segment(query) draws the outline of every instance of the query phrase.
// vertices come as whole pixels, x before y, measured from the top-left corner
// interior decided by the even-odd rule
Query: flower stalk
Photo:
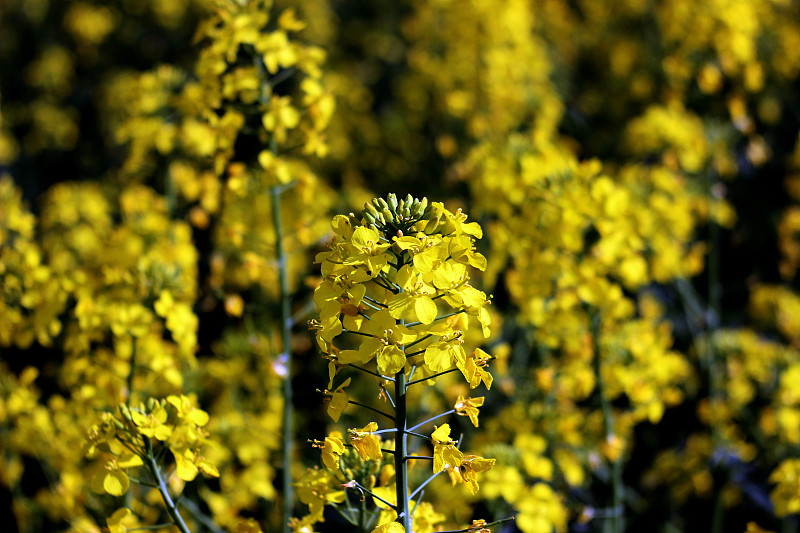
[[[280,295],[282,352],[279,357],[281,361],[285,366],[286,371],[283,381],[283,466],[282,484],[283,496],[283,533],[290,533],[289,519],[292,515],[294,498],[293,491],[292,461],[294,442],[293,411],[292,360],[290,344],[292,320],[290,306],[290,294],[287,267],[287,259],[283,244],[283,238],[280,197],[284,187],[276,186],[271,189],[273,222],[275,230],[275,244],[279,277]]]
[[[417,384],[434,384],[438,378],[451,373],[461,373],[471,389],[483,384],[491,388],[492,378],[486,367],[492,357],[477,348],[469,356],[464,347],[467,329],[477,324],[487,338],[491,321],[486,307],[490,302],[488,296],[470,285],[468,267],[485,269],[486,259],[475,250],[474,241],[482,236],[482,229],[460,212],[452,213],[441,204],[390,195],[386,199],[378,198],[367,204],[360,217],[339,215],[331,222],[335,236],[327,251],[316,256],[322,267],[323,280],[313,295],[320,314],[308,324],[316,333],[317,343],[329,363],[330,382],[324,393],[328,402],[328,413],[336,423],[351,403],[389,420],[383,429],[374,421],[359,429],[348,429],[349,445],[339,432],[331,432],[324,442],[316,441],[314,445],[322,450],[322,462],[333,474],[311,470],[305,477],[309,493],[324,500],[322,505],[307,502],[313,513],[293,524],[310,525],[322,519],[322,507],[330,502],[348,501],[346,490],[356,490],[371,497],[372,514],[379,517],[379,525],[375,529],[362,518],[371,513],[362,506],[347,510],[347,517],[358,513],[361,532],[413,532],[415,520],[444,520],[442,515],[432,516],[430,504],[419,506],[424,486],[445,471],[453,485],[462,484],[474,495],[478,489],[477,474],[492,468],[495,460],[462,453],[459,442],[450,438],[450,426],[445,422],[429,435],[414,430],[450,414],[468,414],[476,427],[479,402],[459,399],[452,410],[426,417],[413,427],[409,420],[409,386]],[[352,378],[342,379],[339,374],[349,367],[376,380],[379,393],[394,409],[394,415],[350,398],[347,388]],[[431,475],[414,489],[408,470],[409,460],[423,460],[432,466]],[[319,489],[327,474],[345,489],[344,494]],[[433,445],[434,455],[416,454],[414,444],[418,438]],[[383,435],[395,437],[393,441],[380,442]],[[341,344],[339,337],[350,339]]]
[[[151,442],[148,438],[145,442],[145,463],[147,467],[154,479],[158,490],[163,500],[168,513],[176,527],[183,533],[191,533],[183,519],[175,503],[170,494],[165,480],[162,476],[154,455]]]
[[[614,422],[610,402],[605,391],[605,386],[602,371],[602,363],[600,349],[600,316],[598,311],[590,314],[594,356],[594,369],[603,422],[603,432],[606,443],[610,445],[617,440],[614,430]],[[621,453],[610,459],[611,483],[611,505],[612,511],[609,522],[611,533],[623,533],[625,528],[624,521],[624,487],[622,476]]]

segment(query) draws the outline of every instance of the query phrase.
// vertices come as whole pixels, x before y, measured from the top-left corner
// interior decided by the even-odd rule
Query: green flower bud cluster
[[[362,214],[365,226],[392,236],[398,232],[406,233],[413,227],[415,223],[429,215],[431,211],[427,198],[417,199],[408,194],[405,199],[398,200],[394,193],[390,193],[386,199],[378,198],[373,199],[371,203],[366,203]]]

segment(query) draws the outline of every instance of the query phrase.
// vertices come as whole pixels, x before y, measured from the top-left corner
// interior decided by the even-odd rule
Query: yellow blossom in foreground
[[[463,395],[459,395],[454,408],[459,416],[468,416],[475,427],[479,426],[478,416],[479,414],[479,407],[483,405],[484,401],[484,397],[470,398],[464,398]]]
[[[360,429],[349,429],[348,431],[351,444],[354,446],[363,460],[379,460],[382,458],[381,443],[380,438],[372,433],[378,430],[378,424],[371,421],[368,425]]]

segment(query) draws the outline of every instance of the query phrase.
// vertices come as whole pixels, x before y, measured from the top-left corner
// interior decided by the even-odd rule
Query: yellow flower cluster
[[[117,202],[110,203],[97,185],[64,183],[50,189],[42,212],[41,227],[43,245],[52,266],[75,299],[74,317],[65,328],[64,346],[68,356],[62,378],[68,387],[78,383],[93,383],[96,389],[103,390],[110,405],[132,393],[119,388],[130,373],[134,390],[157,392],[153,385],[174,393],[182,384],[182,372],[187,365],[194,365],[197,340],[197,318],[193,309],[197,283],[197,252],[192,243],[191,230],[186,223],[170,220],[165,200],[145,186],[133,185],[123,191]],[[101,348],[112,346],[118,361],[109,368],[85,364],[94,349],[100,358],[112,358],[112,353]],[[156,370],[157,381],[144,374],[143,369]],[[114,224],[115,215],[121,221]]]
[[[434,477],[441,472],[447,472],[453,485],[464,484],[472,495],[478,491],[478,474],[492,468],[495,460],[462,453],[450,437],[450,425],[442,424],[428,437],[433,446],[433,457],[407,455],[406,435],[421,436],[407,428],[406,387],[423,382],[433,383],[439,376],[460,371],[471,389],[482,383],[491,388],[492,376],[486,369],[490,356],[478,348],[468,355],[463,345],[471,324],[477,323],[484,337],[488,337],[491,319],[486,307],[489,301],[485,293],[471,286],[468,267],[486,270],[486,258],[475,249],[474,242],[482,236],[482,228],[460,211],[453,213],[440,203],[390,194],[385,200],[379,197],[366,205],[359,220],[354,214],[334,216],[332,225],[335,235],[327,251],[316,255],[322,266],[323,280],[313,294],[320,316],[310,322],[319,346],[329,361],[328,414],[337,422],[348,404],[355,403],[346,391],[352,378],[341,381],[338,376],[345,368],[354,368],[377,377],[384,394],[395,408],[395,415],[383,414],[393,420],[395,427],[381,430],[375,421],[360,429],[350,429],[347,445],[338,431],[315,444],[322,449],[322,462],[328,469],[351,478],[344,486],[369,491],[381,511],[376,532],[388,528],[391,521],[411,524],[408,505],[414,505],[409,495],[406,461],[410,459],[431,459]],[[379,466],[380,479],[352,465],[382,464],[385,451],[377,433],[394,432],[394,465]],[[431,527],[442,519],[426,503],[413,516],[414,531],[432,531]],[[483,398],[459,398],[451,412],[470,417],[476,427]],[[297,532],[321,519],[327,493],[322,491],[319,499],[308,502],[312,513],[294,525]],[[394,382],[394,398],[383,387]],[[345,460],[348,445],[358,452]]]
[[[5,173],[0,181],[0,267],[2,271],[0,345],[26,348],[35,342],[64,351],[58,369],[48,368],[51,391],[37,404],[31,371],[19,391],[36,404],[29,417],[9,417],[9,488],[18,482],[23,457],[33,457],[58,476],[34,497],[20,497],[14,511],[21,527],[28,531],[47,521],[91,525],[93,516],[111,516],[106,500],[84,494],[84,481],[93,477],[80,458],[80,444],[98,409],[202,388],[213,417],[207,428],[222,436],[226,445],[207,448],[208,459],[224,474],[217,491],[202,485],[198,490],[218,525],[234,529],[241,515],[276,497],[274,452],[281,447],[282,380],[288,370],[281,367],[271,325],[261,328],[273,309],[258,297],[245,307],[240,291],[275,296],[279,269],[289,270],[293,291],[298,289],[309,262],[304,251],[329,230],[321,214],[333,201],[333,192],[321,183],[306,160],[326,153],[325,129],[334,109],[333,99],[322,83],[323,50],[296,39],[304,25],[290,9],[273,15],[272,2],[210,2],[205,0],[129,1],[98,6],[78,1],[22,6],[13,0],[0,11],[0,18],[19,15],[38,27],[46,17],[63,20],[76,49],[56,44],[42,51],[24,74],[24,81],[45,97],[29,105],[53,112],[33,114],[15,100],[10,119],[0,123],[0,163],[4,166],[43,150],[64,149],[77,139],[77,114],[62,103],[88,80],[86,68],[107,62],[105,45],[124,34],[137,40],[130,25],[149,20],[186,32],[200,14],[207,20],[196,30],[199,57],[192,68],[170,63],[139,73],[123,63],[104,73],[90,91],[97,94],[103,135],[121,165],[105,181],[63,182],[49,188],[38,204],[39,221],[23,206],[19,192]],[[228,330],[213,348],[216,356],[197,358],[199,314],[221,301],[240,331]],[[160,513],[144,499],[131,505],[135,517],[116,512],[108,526],[154,525]],[[199,261],[197,235],[212,228],[207,293],[198,277]],[[41,124],[27,137],[12,138],[34,115]],[[273,222],[271,196],[281,196],[282,226]],[[280,236],[288,262],[279,266],[277,249]],[[186,453],[180,459],[182,471],[190,467]]]
[[[35,341],[48,347],[63,328],[59,318],[66,305],[67,293],[46,260],[34,234],[36,219],[22,203],[21,194],[9,175],[0,175],[0,275],[3,281],[0,295],[0,347],[15,346],[27,348]]]
[[[85,452],[88,458],[101,457],[105,463],[104,470],[99,470],[92,480],[91,487],[97,492],[119,496],[126,492],[130,486],[129,469],[145,465],[145,461],[154,461],[154,454],[160,453],[162,447],[169,450],[175,462],[175,474],[183,481],[192,481],[200,471],[210,476],[219,477],[218,469],[204,458],[203,453],[206,447],[212,444],[203,428],[210,418],[206,412],[195,407],[193,400],[185,396],[170,396],[161,401],[151,400],[138,406],[130,407],[126,404],[120,404],[115,413],[105,413],[101,422],[91,427]],[[152,469],[152,464],[148,463],[147,467]],[[158,475],[151,471],[154,478]]]
[[[485,269],[487,260],[474,249],[474,239],[482,237],[482,231],[476,222],[467,223],[463,212],[452,213],[439,203],[418,202],[410,197],[399,202],[392,197],[389,201],[398,214],[391,214],[388,204],[379,211],[371,203],[360,221],[354,216],[337,215],[331,224],[336,235],[330,246],[332,250],[318,254],[317,261],[322,263],[323,282],[315,290],[314,299],[320,309],[319,319],[313,323],[319,346],[330,359],[332,387],[333,379],[344,365],[375,362],[378,373],[389,376],[416,368],[417,376],[423,378],[446,371],[456,364],[472,387],[490,379],[484,370],[485,358],[477,351],[468,355],[463,346],[463,335],[475,320],[487,337],[491,320],[487,308],[487,295],[470,284],[467,266]],[[352,333],[365,338],[356,348],[349,348],[336,338],[346,333]],[[411,213],[408,204],[418,210]]]

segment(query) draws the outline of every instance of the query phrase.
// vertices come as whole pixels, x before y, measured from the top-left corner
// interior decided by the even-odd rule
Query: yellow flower
[[[109,533],[125,533],[130,529],[134,529],[138,528],[138,522],[136,517],[129,508],[120,508],[113,513],[106,521],[108,527]]]
[[[462,362],[457,359],[458,367],[469,383],[470,388],[476,388],[482,381],[488,390],[490,389],[493,382],[493,377],[485,368],[488,362],[491,357],[479,347]]]
[[[463,416],[469,416],[470,420],[475,427],[479,427],[478,415],[479,417],[479,407],[483,405],[484,401],[484,397],[470,398],[464,398],[463,395],[459,395],[454,408],[457,414]]]
[[[374,528],[370,533],[406,533],[405,529],[400,523],[396,522],[391,522],[386,524],[380,525]]]
[[[477,480],[477,473],[487,471],[494,466],[496,459],[488,459],[473,455],[467,455],[462,458],[461,462],[457,467],[446,469],[454,487],[457,483],[464,483],[470,493],[474,495],[478,492],[479,488]]]
[[[436,473],[446,469],[452,469],[458,467],[462,463],[464,456],[462,452],[455,447],[456,441],[450,440],[450,425],[445,423],[441,426],[437,427],[431,436],[434,446],[433,472]]]
[[[340,432],[333,432],[325,438],[322,450],[322,459],[325,466],[332,470],[339,470],[340,466],[339,462],[339,458],[345,451],[345,445]]]
[[[381,442],[379,437],[372,433],[378,430],[378,424],[371,421],[368,425],[360,429],[349,429],[348,431],[351,444],[356,448],[362,460],[378,460],[382,459],[383,453],[381,450]]]
[[[422,280],[420,273],[415,271],[411,265],[404,265],[396,274],[396,283],[402,288],[402,292],[397,293],[388,300],[389,313],[396,319],[405,319],[422,322],[424,324],[431,324],[437,317],[437,307],[431,296],[435,292],[435,288],[429,285]]]
[[[327,411],[328,415],[332,418],[334,422],[338,422],[341,415],[349,402],[349,398],[344,388],[350,384],[351,378],[347,378],[335,391],[327,391],[325,392],[331,396],[328,404]]]

